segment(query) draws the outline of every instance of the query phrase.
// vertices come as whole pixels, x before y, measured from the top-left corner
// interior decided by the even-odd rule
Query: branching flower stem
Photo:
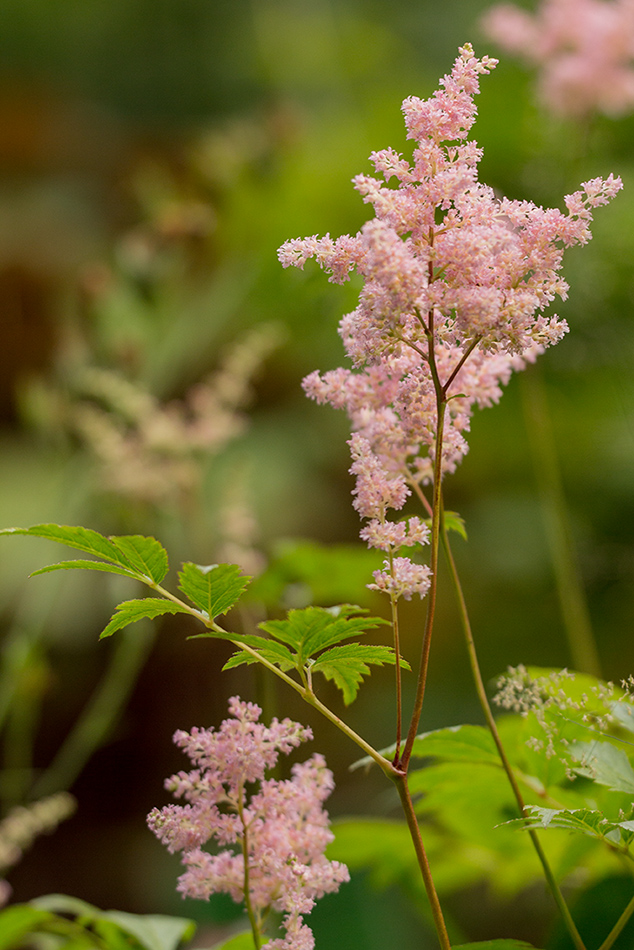
[[[446,389],[440,382],[434,352],[434,318],[432,310],[429,315],[427,328],[428,346],[428,361],[435,388],[436,400],[436,431],[434,452],[433,505],[430,546],[430,560],[431,582],[427,598],[427,611],[421,649],[421,653],[415,701],[405,745],[397,764],[406,773],[419,725],[425,693],[436,602],[439,546],[442,515],[442,493],[441,489],[443,440],[445,413],[447,400]]]
[[[440,537],[457,603],[462,627],[464,633],[471,670],[476,690],[481,707],[521,814],[525,815],[525,804],[512,767],[505,752],[488,699],[482,676],[465,599],[444,523],[441,523]],[[529,835],[543,869],[549,888],[566,925],[576,950],[585,950],[585,945],[578,931],[549,863],[538,836],[534,829],[529,829]],[[600,950],[607,950],[612,944],[606,944]],[[634,912],[634,905],[630,913]]]
[[[255,948],[255,950],[260,950],[262,943],[262,936],[260,926],[253,908],[250,892],[250,890],[248,827],[244,817],[243,787],[240,787],[240,795],[237,805],[239,818],[243,828],[242,841],[242,849],[244,868],[244,882],[243,887],[244,901],[246,910],[252,931]]]

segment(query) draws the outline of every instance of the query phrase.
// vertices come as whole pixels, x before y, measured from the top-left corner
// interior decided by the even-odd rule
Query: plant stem
[[[402,771],[393,776],[399,795],[415,850],[433,917],[436,930],[442,950],[451,950],[451,946],[438,896],[436,891],[413,805],[407,782],[407,775]]]
[[[465,637],[470,666],[476,690],[481,707],[521,814],[525,815],[525,803],[514,773],[503,746],[487,696],[478,659],[465,599],[445,527],[443,522],[441,533],[441,540],[449,571],[451,581],[457,600],[461,623]],[[585,946],[571,915],[551,868],[538,836],[532,828],[528,833],[541,864],[549,887],[574,944],[577,950],[585,950]]]
[[[400,662],[400,637],[397,598],[391,591],[390,599],[395,659],[396,691],[396,738],[395,743],[396,749],[393,763],[395,766],[399,758],[401,745],[402,727],[402,682]],[[391,571],[393,572],[393,555],[390,551],[389,558]]]
[[[248,836],[248,828],[244,818],[243,788],[241,785],[240,790],[240,796],[237,803],[238,813],[243,830],[242,841],[242,848],[244,871],[243,886],[243,890],[245,906],[251,927],[255,948],[255,950],[260,950],[261,946],[261,934],[260,927],[253,909],[250,893],[250,880]]]
[[[429,341],[429,364],[434,382],[436,393],[437,423],[436,428],[433,485],[433,510],[431,528],[431,542],[430,559],[431,581],[427,597],[427,613],[422,642],[421,653],[415,701],[403,754],[399,758],[398,767],[406,772],[418,729],[423,705],[428,670],[431,641],[435,612],[437,584],[439,544],[442,515],[442,491],[441,487],[442,469],[442,455],[446,398],[445,392],[440,382],[435,362],[433,346],[433,318],[430,314]]]
[[[634,912],[634,898],[633,896],[614,926],[605,940],[598,949],[601,950],[610,950],[614,943],[621,933]]]
[[[521,376],[521,389],[526,427],[531,444],[534,467],[564,627],[573,668],[601,678],[601,667],[587,602],[575,557],[571,535],[569,514],[562,482],[561,472],[544,383],[537,367],[530,367]]]

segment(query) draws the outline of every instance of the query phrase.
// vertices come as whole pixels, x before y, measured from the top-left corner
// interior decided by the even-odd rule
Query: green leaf
[[[625,753],[606,741],[594,741],[589,743],[575,742],[570,748],[571,756],[581,764],[574,769],[578,774],[590,779],[615,791],[625,792],[629,794],[634,794],[634,771]]]
[[[106,561],[119,567],[114,573],[121,573],[159,583],[164,578],[168,568],[167,554],[161,544],[153,538],[138,536],[124,536],[107,538],[96,531],[79,526],[67,526],[51,524],[41,524],[26,528],[12,528],[0,529],[0,535],[18,534],[35,536],[63,544]],[[68,569],[80,566],[86,568],[89,562],[62,562],[61,569]],[[93,565],[87,569],[109,570],[106,566],[97,567]],[[59,569],[57,565],[52,565],[49,570]],[[35,573],[44,573],[46,569]]]
[[[166,599],[150,597],[125,601],[119,604],[113,617],[100,635],[100,639],[110,636],[115,632],[133,623],[146,618],[154,618],[165,614],[190,613],[185,606]]]
[[[156,539],[139,535],[130,536],[112,536],[110,539],[119,550],[125,559],[141,574],[146,576],[159,585],[168,573],[168,560],[167,553],[161,544]]]
[[[251,930],[236,935],[219,944],[215,944],[212,950],[254,950],[255,946],[254,940]],[[270,941],[265,936],[260,943],[264,946]]]
[[[72,915],[77,918],[77,925],[91,927],[104,938],[108,946],[113,950],[117,947],[131,948],[130,936],[145,950],[176,950],[180,943],[192,938],[196,928],[195,922],[185,918],[156,915],[138,915],[115,911],[104,911],[80,899],[61,894],[51,894],[36,899],[30,903],[39,914],[45,914],[51,924],[57,920],[56,914]],[[0,948],[4,947],[0,937]],[[97,941],[90,940],[91,946]]]
[[[490,733],[486,727],[468,724],[463,724],[422,733],[417,736],[413,744],[412,758],[421,759],[433,757],[470,763],[486,763],[501,766],[500,758]],[[351,770],[369,765],[372,761],[368,756],[352,764]],[[393,758],[397,746],[393,745],[381,750],[381,754],[387,758]]]
[[[0,950],[10,950],[23,946],[23,938],[35,931],[42,929],[50,922],[54,920],[54,915],[43,909],[37,908],[29,904],[16,904],[0,910]]]
[[[630,733],[634,733],[634,704],[626,700],[619,700],[610,704],[610,711],[620,726]]]
[[[136,939],[145,950],[176,950],[181,943],[192,938],[196,929],[196,924],[192,920],[164,915],[138,915],[116,911],[101,912],[101,918],[111,921]]]
[[[532,945],[523,941],[518,940],[512,939],[498,939],[487,941],[465,944],[457,946],[454,945],[453,950],[537,950]]]
[[[240,642],[245,642],[249,645],[255,647],[260,655],[284,671],[295,668],[295,659],[293,655],[283,644],[260,637],[253,636],[248,639],[240,637]],[[223,667],[223,671],[245,664],[250,664],[258,662],[257,658],[240,649],[237,653],[233,654]]]
[[[313,541],[293,540],[282,540],[275,543],[270,563],[266,570],[254,580],[248,594],[249,599],[260,601],[270,608],[275,610],[281,604],[292,608],[310,604],[325,605],[353,600],[362,604],[372,602],[376,595],[369,591],[366,585],[373,571],[381,567],[382,553],[358,544],[323,545]]]
[[[210,619],[225,613],[234,606],[246,589],[251,579],[248,575],[243,575],[239,566],[231,564],[201,566],[189,562],[184,564],[179,576],[180,583],[179,588],[191,601],[199,609]]]
[[[466,541],[468,540],[466,528],[464,520],[458,513],[451,511],[444,511],[444,521],[445,527],[448,532],[452,531],[458,534]]]
[[[129,568],[125,568],[109,563],[103,561],[87,560],[77,560],[58,562],[36,570],[29,575],[32,577],[59,570],[69,570],[73,569],[92,570],[107,572],[118,574],[128,577],[137,577],[137,574],[131,572]]]
[[[361,608],[351,605],[341,605],[333,608],[309,607],[299,610],[290,610],[286,619],[263,622],[258,626],[273,637],[295,648],[298,656],[298,665],[302,666],[316,653],[350,638],[364,634],[369,630],[388,622],[380,618],[351,615],[362,612]]]
[[[630,843],[632,836],[632,829],[634,823],[630,821],[614,822],[607,819],[602,811],[594,809],[583,808],[575,809],[552,809],[531,805],[526,808],[531,813],[526,816],[506,823],[527,830],[534,828],[545,828],[562,829],[568,831],[606,840],[611,844]]]
[[[343,694],[344,702],[347,706],[354,701],[363,678],[371,672],[368,664],[379,665],[394,664],[396,659],[394,652],[390,647],[379,645],[375,646],[356,643],[333,647],[320,655],[311,666],[311,672],[319,671],[328,679],[333,681]],[[411,669],[406,661],[402,660],[402,665],[407,669]]]

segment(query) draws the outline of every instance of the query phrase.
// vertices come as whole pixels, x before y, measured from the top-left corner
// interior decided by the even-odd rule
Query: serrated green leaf
[[[124,576],[131,578],[139,579],[137,574],[129,569],[108,562],[92,560],[91,561],[78,559],[69,561],[58,562],[39,569],[32,572],[29,576],[32,577],[59,570],[70,570],[74,569],[87,570],[93,570],[118,574]]]
[[[118,605],[112,618],[101,634],[100,639],[111,635],[118,630],[145,618],[153,618],[166,614],[189,613],[188,609],[183,605],[178,604],[166,599],[149,597],[147,598],[135,599],[123,602]]]
[[[241,637],[239,642],[245,642],[256,649],[260,655],[284,671],[295,668],[295,659],[289,650],[282,644],[272,640],[268,640],[262,637],[250,636],[248,640]],[[244,664],[258,662],[257,658],[242,650],[238,650],[223,666],[223,670],[231,669]]]
[[[81,526],[70,526],[51,524],[39,524],[26,528],[10,528],[0,529],[0,535],[16,534],[21,535],[30,535],[58,542],[81,551],[116,562],[121,560],[121,553],[109,539],[95,531]]]
[[[138,535],[130,536],[112,536],[110,539],[128,562],[140,573],[148,577],[159,585],[167,574],[169,566],[167,553],[165,549],[155,538]]]
[[[607,741],[595,741],[590,743],[576,742],[570,746],[571,757],[581,764],[574,769],[578,774],[590,779],[615,791],[625,792],[629,794],[634,794],[634,771],[625,753]]]
[[[103,566],[96,566],[97,562],[65,561],[34,573],[44,573],[50,570],[67,569],[80,566],[85,569],[102,570],[125,574],[137,578],[148,578],[158,584],[164,577],[168,568],[166,551],[156,539],[140,536],[124,536],[107,538],[94,530],[78,526],[69,526],[50,524],[41,524],[26,528],[12,528],[0,529],[0,535],[14,534],[35,536],[60,543],[97,557],[113,565],[117,565],[117,570]]]
[[[575,809],[552,809],[531,805],[527,807],[529,814],[522,818],[515,819],[505,824],[528,830],[533,828],[554,829],[559,829],[607,840],[613,843],[621,843],[623,829],[627,834],[627,841],[631,838],[629,825],[633,822],[613,822],[607,819],[602,811],[594,809],[583,808]]]
[[[239,566],[231,564],[201,566],[189,562],[184,564],[179,576],[179,588],[192,602],[200,610],[212,620],[217,616],[227,613],[240,598],[249,584],[251,578],[243,574]]]
[[[273,637],[296,649],[298,656],[298,666],[302,667],[316,653],[350,638],[364,634],[379,625],[388,623],[381,618],[352,615],[360,612],[360,608],[350,605],[341,605],[336,608],[307,607],[301,610],[290,610],[286,619],[263,622],[258,626]]]
[[[468,540],[466,528],[464,520],[457,512],[449,511],[444,511],[444,522],[446,530],[455,532],[466,541]]]
[[[370,673],[369,664],[377,665],[394,664],[396,659],[394,652],[390,647],[379,645],[377,646],[353,643],[333,647],[320,655],[311,666],[311,673],[320,672],[328,679],[334,681],[338,688],[342,690],[345,705],[349,705],[356,697],[360,685],[364,676]],[[409,670],[409,665],[403,660],[403,666]]]

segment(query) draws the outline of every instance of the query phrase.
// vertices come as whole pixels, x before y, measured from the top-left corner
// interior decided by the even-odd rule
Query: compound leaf
[[[341,605],[333,608],[309,607],[299,610],[290,610],[287,619],[267,621],[260,624],[260,628],[276,639],[282,641],[295,649],[298,656],[298,666],[304,666],[311,656],[342,641],[367,632],[380,624],[388,623],[384,619],[353,615],[362,613],[361,608],[350,605]]]

